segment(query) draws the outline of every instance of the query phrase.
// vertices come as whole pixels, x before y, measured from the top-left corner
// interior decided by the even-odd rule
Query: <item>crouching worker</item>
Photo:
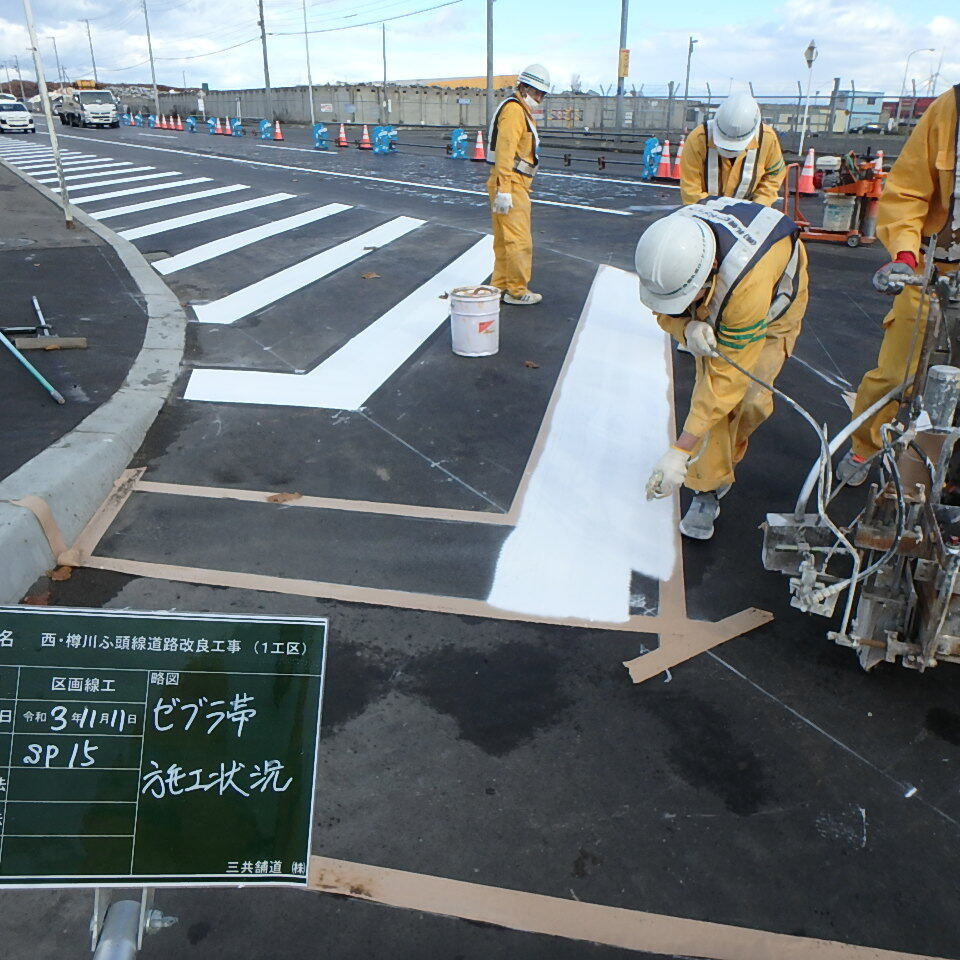
[[[651,225],[640,238],[635,255],[641,301],[657,315],[658,324],[696,356],[697,373],[689,410],[680,436],[656,464],[647,486],[647,499],[672,495],[683,484],[693,491],[693,499],[679,526],[685,536],[703,540],[712,538],[721,500],[735,480],[735,469],[746,453],[750,436],[773,412],[773,396],[715,353],[719,351],[767,384],[773,385],[799,334],[808,299],[807,259],[795,222],[777,211],[757,203],[729,198],[712,198],[680,209]]]

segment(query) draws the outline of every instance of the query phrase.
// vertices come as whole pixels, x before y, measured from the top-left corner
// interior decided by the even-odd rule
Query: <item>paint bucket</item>
[[[823,229],[829,231],[846,231],[851,229],[858,199],[855,195],[825,194],[824,199],[824,210]]]
[[[450,291],[452,349],[455,354],[467,357],[489,356],[497,353],[499,348],[499,314],[501,293],[498,288],[486,285],[457,287]]]

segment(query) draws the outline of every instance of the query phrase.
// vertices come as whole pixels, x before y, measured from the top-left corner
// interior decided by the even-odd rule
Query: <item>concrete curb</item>
[[[175,382],[183,356],[186,316],[177,299],[133,244],[73,206],[74,219],[111,246],[143,295],[148,316],[144,342],[123,383],[113,396],[66,435],[0,482],[0,603],[17,603],[34,581],[56,563],[39,523],[29,510],[1,501],[18,499],[31,493],[47,501],[68,545],[72,544],[111,490],[114,483],[138,449]],[[1,160],[5,167],[48,199],[59,205],[59,196]]]

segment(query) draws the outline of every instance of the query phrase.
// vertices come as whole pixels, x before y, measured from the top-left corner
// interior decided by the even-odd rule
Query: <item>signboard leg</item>
[[[130,899],[111,902],[113,891],[103,888],[95,888],[94,911],[91,921],[92,945],[95,960],[133,960],[141,948],[144,933],[152,933],[177,923],[177,918],[165,916],[162,911],[153,909],[153,888],[143,888],[139,901]]]

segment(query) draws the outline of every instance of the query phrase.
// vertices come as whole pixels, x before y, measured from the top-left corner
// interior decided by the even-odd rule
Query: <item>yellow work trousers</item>
[[[712,491],[734,482],[736,467],[746,454],[750,436],[770,416],[774,409],[773,393],[750,381],[743,398],[725,418],[712,426],[705,442],[702,454],[690,467],[685,483],[688,488],[696,492]],[[773,385],[788,356],[788,341],[781,336],[767,338],[751,373],[767,384]],[[699,379],[704,361],[697,359],[697,375]]]
[[[507,186],[501,178],[499,191],[495,171],[488,181],[488,190],[492,204],[497,192],[510,192],[513,199],[513,206],[507,214],[492,214],[492,226],[494,242],[495,264],[491,284],[517,298],[527,292],[532,271],[533,245],[531,226],[530,180],[518,174],[512,175]]]
[[[924,301],[920,324],[916,323],[922,298],[920,288],[907,285],[897,296],[890,311],[883,321],[884,333],[876,367],[864,376],[858,389],[853,411],[854,418],[915,372],[918,364],[926,322],[928,303]],[[852,438],[853,453],[869,459],[881,449],[880,427],[895,418],[899,403],[892,400],[857,429]]]

